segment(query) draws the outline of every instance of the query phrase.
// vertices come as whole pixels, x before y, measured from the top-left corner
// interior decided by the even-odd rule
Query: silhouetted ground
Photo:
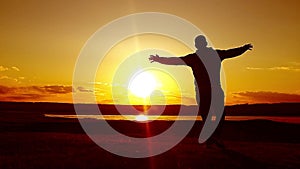
[[[28,111],[14,110],[0,110],[0,169],[13,168],[71,168],[75,169],[84,168],[90,169],[97,168],[122,168],[126,169],[141,168],[141,169],[170,168],[190,169],[199,168],[207,169],[210,168],[222,169],[233,168],[244,168],[248,169],[253,168],[276,169],[296,169],[300,168],[300,124],[281,123],[263,120],[225,122],[223,133],[223,139],[227,149],[220,149],[216,147],[208,148],[197,143],[198,134],[201,126],[201,122],[197,122],[194,128],[182,142],[167,152],[157,156],[149,158],[136,159],[121,157],[110,153],[97,146],[83,131],[77,119],[69,119],[47,118],[42,115],[48,111],[41,108]],[[141,124],[129,123],[125,121],[110,121],[110,124],[128,135],[139,137],[145,137],[145,124]],[[157,134],[163,131],[170,126],[173,122],[163,121],[151,123],[150,128],[153,134]],[[119,140],[114,140],[114,144],[123,144]],[[64,114],[67,112],[55,112],[58,114]]]

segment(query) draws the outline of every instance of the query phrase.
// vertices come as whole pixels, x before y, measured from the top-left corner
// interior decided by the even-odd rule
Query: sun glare
[[[157,86],[157,81],[153,74],[149,73],[151,72],[147,72],[143,71],[145,72],[141,72],[133,76],[130,81],[129,86],[128,88],[130,92],[136,96],[143,98],[145,98],[149,96],[155,89]]]
[[[140,114],[142,115],[137,115],[135,119],[135,120],[140,122],[144,122],[148,120],[148,117],[146,115]]]

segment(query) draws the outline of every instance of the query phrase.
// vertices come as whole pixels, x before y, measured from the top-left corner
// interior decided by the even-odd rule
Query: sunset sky
[[[79,86],[72,86],[73,73],[78,56],[85,43],[98,29],[112,21],[126,15],[143,12],[155,12],[168,13],[185,19],[200,28],[210,40],[216,49],[225,49],[241,46],[248,42],[254,44],[254,49],[237,58],[224,61],[223,63],[226,80],[226,104],[290,102],[300,102],[300,54],[299,50],[300,28],[300,2],[293,0],[280,1],[282,0],[265,1],[255,0],[251,1],[229,0],[225,1],[221,0],[204,1],[194,0],[189,1],[177,0],[154,0],[150,1],[142,0],[81,1],[61,0],[45,1],[30,0],[26,1],[12,1],[2,2],[0,6],[0,101],[17,101],[72,102],[72,88],[74,93],[82,96],[82,102],[85,102],[85,94],[94,93],[99,103],[112,104],[128,104],[123,99],[126,88],[120,88],[130,81],[135,72],[135,67],[131,72],[123,73],[126,79],[113,79],[120,76],[122,66],[126,67],[127,62],[134,63],[138,67],[142,65],[151,65],[148,60],[149,55],[156,50],[145,51],[145,49],[152,48],[165,49],[170,51],[177,56],[182,56],[194,51],[174,40],[167,37],[152,35],[145,35],[129,38],[114,46],[107,55],[100,66],[94,82],[88,82]],[[185,84],[177,84],[172,77],[164,73],[152,71],[151,73],[158,82],[155,87],[163,92],[153,96],[154,103],[161,103],[159,95],[163,94],[167,97],[162,101],[167,104],[194,104],[192,75],[189,69],[181,67],[177,69],[161,65],[158,68],[172,71],[179,78],[187,79]],[[131,104],[140,104],[141,99],[130,94]],[[112,90],[117,86],[116,100],[112,102]],[[179,90],[178,85],[182,85],[183,89]],[[158,23],[153,22],[153,28]],[[119,71],[116,67],[121,67]]]

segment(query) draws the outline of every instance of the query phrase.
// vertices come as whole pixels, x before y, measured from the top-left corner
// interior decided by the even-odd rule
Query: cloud
[[[41,100],[41,99],[46,97],[45,95],[37,94],[19,94],[21,95],[11,96],[6,96],[4,100],[7,101],[24,101]]]
[[[7,76],[0,76],[0,80],[5,79],[9,79],[9,77]]]
[[[289,66],[279,66],[275,67],[269,67],[265,68],[255,67],[246,67],[247,70],[254,70],[261,71],[259,70],[264,71],[290,71],[299,72],[300,70],[300,68],[293,67]]]
[[[20,71],[20,69],[14,66],[10,68],[14,70],[16,71]]]
[[[111,85],[109,83],[105,82],[89,82],[89,84],[102,85],[106,85],[104,86]]]
[[[0,80],[12,80],[16,82],[19,80],[16,78],[9,77],[5,75],[4,76],[0,76]]]
[[[10,91],[12,88],[4,86],[0,86],[0,94],[5,94],[10,93]]]
[[[13,66],[11,68],[3,66],[0,65],[0,72],[6,71],[10,70],[19,71],[21,70],[17,67],[15,66]]]
[[[11,75],[4,74],[3,76],[3,73],[1,77],[0,75],[0,80],[11,80],[17,82],[20,80],[22,80],[25,78],[23,77],[11,77]],[[3,66],[0,65],[0,72],[11,71],[11,70],[18,71],[19,73],[20,69],[14,66],[11,67],[11,68]]]
[[[0,66],[0,72],[9,70],[9,68],[2,66]]]
[[[300,94],[284,93],[279,92],[261,91],[247,91],[245,92],[240,92],[232,93],[233,97],[233,99],[237,102],[241,102],[256,103],[270,103],[289,102],[300,102]]]
[[[72,93],[72,86],[55,85],[41,86],[25,86],[11,87],[0,85],[0,100],[5,101],[40,101],[39,99],[52,97],[55,96],[59,96],[68,94]]]
[[[40,87],[45,93],[54,94],[62,94],[71,93],[72,91],[72,86],[61,86],[54,85],[50,86],[44,86]]]
[[[85,87],[80,86],[76,88],[78,89],[77,90],[81,92],[93,92],[93,90],[84,88]]]

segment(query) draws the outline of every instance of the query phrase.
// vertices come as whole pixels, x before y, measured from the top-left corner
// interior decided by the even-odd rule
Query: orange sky
[[[102,26],[117,18],[130,14],[140,12],[161,12],[176,15],[189,21],[201,29],[214,45],[215,48],[225,49],[242,45],[249,42],[253,43],[254,50],[246,53],[240,57],[224,61],[223,65],[226,76],[226,86],[227,104],[266,102],[300,102],[300,59],[299,54],[300,24],[299,1],[261,1],[257,0],[246,2],[237,0],[193,1],[171,0],[157,1],[124,0],[100,1],[30,1],[12,1],[1,3],[0,10],[0,88],[0,100],[9,101],[35,101],[72,102],[72,79],[75,63],[81,49],[90,36]],[[91,88],[87,84],[74,88],[77,94],[82,94],[84,103],[84,95],[89,92],[96,92],[97,96],[101,103],[111,103],[110,92],[112,84],[108,79],[114,75],[106,72],[106,79],[97,74],[96,88]],[[193,103],[193,91],[186,91],[181,96],[187,105]],[[186,49],[173,52],[177,55],[183,55],[193,52]],[[140,37],[141,46],[152,45],[146,43],[147,37]],[[176,103],[177,95],[173,93],[168,103]],[[125,58],[129,56],[125,52],[115,57]],[[126,46],[130,47],[130,39]],[[116,60],[114,64],[119,65]]]

